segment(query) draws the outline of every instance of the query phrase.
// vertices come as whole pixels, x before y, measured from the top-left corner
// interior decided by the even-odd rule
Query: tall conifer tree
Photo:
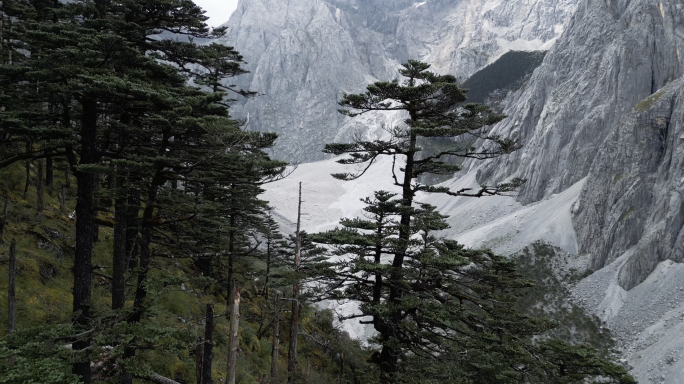
[[[380,383],[438,382],[442,383],[545,382],[563,382],[604,375],[616,382],[630,383],[634,382],[619,365],[598,358],[588,365],[581,348],[554,341],[538,343],[532,342],[532,336],[541,334],[553,326],[549,322],[521,315],[515,308],[516,292],[531,285],[515,271],[514,263],[489,251],[467,249],[454,241],[438,238],[433,234],[448,227],[443,216],[432,206],[414,203],[417,192],[443,193],[453,196],[483,197],[511,191],[524,181],[516,180],[498,185],[452,191],[445,187],[423,184],[418,179],[422,174],[450,175],[461,169],[458,165],[445,161],[448,157],[486,159],[510,153],[519,148],[518,141],[489,134],[488,127],[504,119],[486,106],[465,103],[467,90],[459,88],[455,78],[449,75],[440,76],[428,71],[430,65],[417,61],[408,61],[399,72],[404,79],[371,84],[365,94],[347,95],[340,101],[341,113],[352,117],[371,111],[403,111],[406,115],[405,125],[390,128],[390,138],[346,144],[328,144],[325,153],[350,155],[338,161],[343,164],[367,164],[362,172],[333,174],[337,179],[350,180],[360,177],[380,156],[394,156],[392,175],[401,192],[398,196],[385,192],[377,192],[374,199],[365,200],[366,219],[343,219],[343,228],[313,236],[314,241],[334,246],[337,255],[352,257],[337,264],[338,284],[342,286],[332,298],[349,299],[360,303],[360,311],[345,319],[362,318],[361,323],[372,324],[378,334],[375,340],[381,348],[371,359],[380,368]],[[441,376],[436,368],[441,358],[460,355],[462,359],[470,354],[479,358],[459,365],[460,371]],[[421,154],[418,138],[441,138],[454,143],[432,154]],[[562,369],[553,355],[561,351],[567,356],[577,354],[569,364],[577,370],[570,374]],[[479,149],[462,143],[481,141]],[[403,165],[397,173],[397,162]]]

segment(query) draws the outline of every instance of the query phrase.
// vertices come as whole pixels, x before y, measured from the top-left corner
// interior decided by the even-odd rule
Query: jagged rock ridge
[[[221,42],[234,46],[244,55],[251,73],[235,80],[241,87],[260,92],[260,96],[237,103],[232,112],[237,117],[249,121],[249,129],[279,132],[281,138],[275,150],[276,157],[294,161],[310,161],[323,158],[321,151],[323,144],[332,140],[342,131],[355,131],[342,128],[349,120],[338,114],[336,102],[343,92],[361,92],[369,82],[396,78],[396,68],[409,57],[431,62],[437,72],[453,74],[464,79],[511,49],[545,49],[552,45],[563,29],[562,24],[572,13],[578,0],[428,0],[424,1],[388,0],[242,0],[227,24],[230,32]]]

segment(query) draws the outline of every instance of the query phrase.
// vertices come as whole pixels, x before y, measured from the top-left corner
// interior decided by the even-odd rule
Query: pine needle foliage
[[[491,126],[505,118],[483,105],[466,103],[466,90],[460,88],[453,76],[432,74],[427,63],[410,60],[400,70],[402,79],[371,84],[363,94],[345,95],[340,102],[342,114],[352,117],[372,111],[403,111],[407,117],[403,125],[387,128],[388,138],[375,140],[328,144],[324,152],[347,156],[337,161],[342,164],[364,164],[361,172],[332,174],[337,179],[352,180],[364,174],[380,156],[393,156],[392,178],[401,191],[399,195],[379,190],[372,199],[365,199],[364,217],[343,219],[340,228],[313,236],[314,241],[327,246],[336,260],[335,270],[338,278],[332,285],[331,299],[359,303],[359,312],[339,318],[345,320],[359,319],[362,324],[371,325],[378,334],[372,341],[380,348],[370,359],[380,370],[379,383],[582,383],[591,378],[619,383],[634,383],[621,365],[602,359],[590,347],[574,346],[555,340],[538,341],[538,337],[555,326],[554,322],[522,313],[516,306],[523,291],[534,285],[517,272],[515,262],[486,250],[468,249],[455,241],[439,237],[439,232],[449,227],[444,218],[432,205],[414,203],[418,191],[477,198],[511,192],[525,181],[517,179],[496,185],[453,191],[446,187],[424,185],[417,180],[422,174],[449,175],[459,170],[460,166],[443,162],[445,156],[483,160],[508,154],[520,148],[517,140],[488,133]],[[419,156],[418,138],[445,138],[454,140],[452,146],[447,145],[425,156]],[[461,144],[478,140],[478,148]],[[397,162],[403,165],[397,173]]]

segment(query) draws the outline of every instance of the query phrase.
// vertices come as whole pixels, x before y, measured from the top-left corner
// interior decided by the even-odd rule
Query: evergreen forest
[[[399,78],[371,84],[363,94],[344,94],[339,101],[340,113],[351,118],[370,112],[402,111],[407,117],[402,125],[389,128],[389,139],[328,144],[324,150],[350,169],[330,176],[345,181],[356,180],[382,156],[392,157],[395,191],[376,191],[372,197],[363,197],[364,216],[343,218],[336,230],[307,234],[297,216],[293,228],[281,228],[274,212],[278,203],[263,200],[264,186],[290,176],[293,167],[267,155],[278,139],[275,133],[249,131],[229,114],[232,101],[256,96],[257,90],[243,90],[229,84],[245,73],[243,57],[233,48],[210,42],[226,33],[224,28],[209,29],[203,10],[189,0],[2,0],[0,7],[0,302],[0,384],[179,383],[449,383],[460,384],[511,383],[635,383],[595,319],[572,307],[566,316],[549,317],[538,305],[554,306],[543,293],[562,290],[541,261],[554,251],[540,244],[513,258],[484,249],[469,249],[439,233],[448,227],[443,214],[418,200],[418,193],[477,198],[515,193],[525,179],[455,191],[424,181],[460,171],[460,159],[480,160],[509,155],[520,148],[518,141],[491,134],[488,127],[506,118],[488,106],[469,102],[467,89],[454,76],[434,74],[427,63],[409,59],[401,68]],[[370,340],[353,340],[340,326],[341,322],[357,322],[375,331]],[[358,302],[358,312],[337,314],[319,303]],[[420,142],[435,140],[441,144],[422,154]],[[520,58],[523,73],[539,58]]]

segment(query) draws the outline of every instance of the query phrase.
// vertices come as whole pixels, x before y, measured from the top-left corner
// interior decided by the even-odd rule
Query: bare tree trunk
[[[112,307],[113,310],[122,309],[125,304],[125,277],[127,268],[128,258],[126,251],[126,237],[128,225],[127,218],[127,209],[126,204],[127,200],[125,196],[117,196],[115,200],[115,222],[113,238],[113,254]],[[123,178],[119,177],[117,181],[119,188],[123,188]]]
[[[70,177],[70,168],[68,164],[65,168],[64,174],[65,180],[65,185],[67,189],[69,189],[71,188]]]
[[[73,291],[73,312],[76,316],[75,323],[77,329],[83,330],[90,326],[92,290],[92,264],[93,236],[95,224],[93,198],[93,192],[95,181],[95,174],[78,170],[77,177],[76,234],[76,246],[73,271],[74,278]],[[97,103],[92,100],[85,100],[80,103],[83,105],[81,135],[81,150],[80,165],[96,164],[98,160],[97,147]],[[84,384],[91,384],[90,356],[86,351],[86,355],[82,360],[74,362],[72,366],[72,373],[76,374]],[[90,345],[90,340],[83,340],[73,343],[73,350],[84,350]]]
[[[44,179],[45,163],[44,159],[39,159],[38,162],[37,183],[36,187],[37,193],[36,207],[38,213],[42,213],[44,209],[44,185],[45,187]]]
[[[16,240],[12,239],[10,247],[9,266],[8,302],[8,333],[11,334],[15,332],[16,328],[16,295],[15,291],[16,285]]]
[[[137,257],[137,242],[139,230],[139,220],[138,218],[140,210],[140,191],[134,187],[132,190],[129,190],[128,200],[127,215],[126,248],[126,255],[128,262],[127,269],[134,265]]]
[[[54,171],[53,158],[50,153],[48,153],[46,158],[45,179],[45,184],[46,186],[50,186],[53,184],[54,180]]]
[[[288,384],[297,383],[297,357],[299,325],[301,304],[298,299],[300,286],[300,283],[297,279],[293,284],[293,288],[292,297],[293,295],[290,334],[290,340],[288,354]],[[301,217],[302,195],[302,184],[300,181],[299,189],[298,212],[296,236],[294,273],[298,273],[301,262]]]
[[[139,269],[136,290],[133,307],[133,312],[128,319],[128,323],[140,323],[145,307],[146,298],[148,293],[146,285],[152,256],[150,251],[151,237],[151,222],[154,216],[154,208],[158,197],[159,189],[163,184],[164,180],[160,169],[157,169],[148,190],[148,194],[140,224],[141,228],[140,248]],[[122,377],[121,384],[133,384],[133,377],[131,373],[124,371]],[[136,351],[135,347],[127,347],[124,352],[124,359],[135,357]],[[139,208],[136,205],[136,213]],[[130,239],[127,233],[127,240]],[[137,237],[137,229],[135,234]],[[129,216],[129,222],[131,221]]]
[[[95,218],[98,216],[100,207],[100,199],[99,195],[100,187],[101,182],[99,173],[94,175],[93,198],[93,214]],[[93,232],[93,241],[98,243],[99,239],[99,225],[94,223]]]
[[[292,301],[292,307],[290,333],[290,341],[288,353],[288,384],[297,383],[297,367],[298,363],[297,358],[298,340],[298,336],[300,312],[300,302],[296,299]]]
[[[204,345],[204,341],[201,337],[197,339],[197,345],[195,349],[196,369],[196,384],[202,384],[203,360]]]
[[[9,268],[8,299],[8,333],[11,334],[16,331],[16,295],[15,291],[16,285],[16,241],[13,237],[10,247]],[[11,356],[8,360],[8,363],[11,367],[15,362],[15,356]]]
[[[267,248],[266,253],[267,258],[266,263],[266,273],[263,291],[262,294],[265,295],[265,298],[268,302],[269,296],[269,285],[271,265],[271,246],[272,240],[269,234],[269,238],[267,240],[266,244]]]
[[[23,198],[26,199],[28,195],[28,191],[30,184],[30,171],[31,161],[27,160],[25,164],[25,170],[26,168],[25,177],[25,185],[23,193]]]
[[[280,343],[280,323],[281,301],[281,294],[279,291],[275,291],[275,296],[273,332],[272,357],[271,366],[271,377],[274,381],[278,374],[279,351]]]
[[[63,185],[61,187],[61,193],[59,194],[60,210],[61,211],[63,212],[65,209],[66,191],[66,187],[67,186]]]
[[[206,309],[205,334],[202,369],[202,384],[212,384],[212,372],[213,350],[213,328],[214,330],[213,319],[214,313],[213,308],[213,304],[207,304]]]
[[[9,195],[5,196],[5,201],[2,218],[0,222],[0,244],[2,241],[3,236],[4,238],[4,234],[6,227],[8,218],[9,202]]]
[[[239,287],[235,286],[233,296],[231,312],[229,342],[228,357],[226,382],[229,384],[235,384],[235,380],[237,368],[237,354],[239,339],[238,337],[239,333],[239,321],[240,291]]]
[[[236,222],[235,213],[231,213],[230,220],[229,245],[229,251],[228,268],[227,279],[228,283],[227,300],[228,300],[227,305],[229,309],[232,304],[234,285],[234,270],[235,248],[235,231],[234,227]]]

